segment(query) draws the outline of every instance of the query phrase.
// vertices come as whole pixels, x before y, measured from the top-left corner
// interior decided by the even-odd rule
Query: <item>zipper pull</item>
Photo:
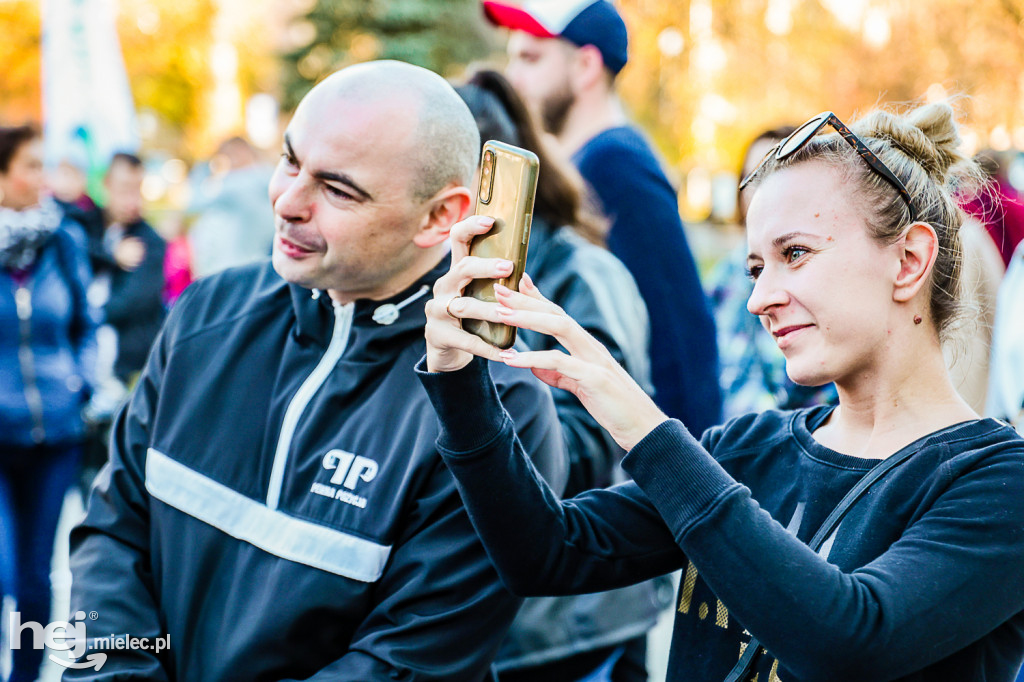
[[[18,287],[15,293],[15,299],[17,315],[20,321],[26,321],[30,319],[32,314],[31,295],[31,291],[23,285]]]

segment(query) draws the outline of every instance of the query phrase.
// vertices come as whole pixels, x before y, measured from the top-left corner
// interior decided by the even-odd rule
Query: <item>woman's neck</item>
[[[977,414],[956,391],[949,376],[938,340],[932,347],[917,348],[885,366],[851,379],[837,381],[839,405],[829,418],[814,434],[814,438],[823,445],[844,454],[873,459],[883,459],[910,443],[930,433],[960,422],[978,418]]]

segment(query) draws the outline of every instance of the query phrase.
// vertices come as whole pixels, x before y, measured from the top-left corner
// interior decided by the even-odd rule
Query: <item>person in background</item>
[[[670,416],[681,419],[699,432],[722,419],[714,322],[680,218],[676,194],[650,144],[626,116],[615,91],[615,78],[627,63],[628,41],[625,22],[608,0],[534,0],[521,6],[485,0],[483,9],[492,23],[512,29],[508,44],[507,77],[566,155],[570,156],[612,222],[607,241],[609,250],[623,262],[635,279],[649,313],[651,329],[650,358],[655,401]]]
[[[724,415],[726,420],[752,412],[758,412],[768,409],[791,409],[835,402],[837,398],[834,386],[799,386],[786,375],[785,358],[771,335],[763,326],[760,319],[747,310],[747,301],[755,286],[747,267],[747,247],[745,240],[715,265],[708,279],[708,294],[715,313],[716,321]],[[740,169],[739,179],[747,177],[770,149],[795,130],[790,125],[763,131],[748,145]],[[737,190],[737,207],[739,227],[746,229],[746,215],[751,192]]]
[[[1024,195],[1010,182],[1009,173],[1012,155],[1020,152],[1000,152],[989,149],[976,154],[976,159],[990,180],[989,185],[983,190],[976,193],[965,205],[965,210],[980,221],[985,227],[999,251],[1005,266],[1009,267],[1015,249],[1024,238]]]
[[[1005,269],[998,250],[981,222],[975,217],[969,215],[961,228],[960,234],[962,245],[961,286],[962,313],[950,324],[943,347],[947,365],[955,388],[978,414],[988,414],[985,406],[990,377],[990,368],[998,292]]]
[[[80,413],[91,391],[95,357],[95,315],[85,296],[90,277],[82,228],[65,216],[53,200],[43,195],[44,181],[40,135],[32,126],[0,127],[0,591],[16,600],[15,613],[5,615],[0,630],[13,626],[5,638],[13,645],[11,682],[35,681],[45,651],[33,646],[33,635],[20,626],[31,621],[44,627],[51,621],[51,559],[58,519],[66,490],[74,480],[84,428]]]
[[[87,192],[87,177],[82,165],[70,158],[64,158],[52,170],[47,184],[51,193],[66,215],[84,228],[86,236],[90,239],[101,238],[104,226],[102,210]]]
[[[647,313],[633,278],[621,262],[603,247],[606,223],[584,211],[583,184],[573,168],[547,151],[525,105],[505,78],[497,71],[481,70],[456,89],[475,117],[482,141],[496,140],[531,150],[538,156],[540,169],[526,265],[552,299],[609,349],[610,354],[641,384],[650,388],[648,349],[649,337]],[[646,634],[671,599],[671,582],[665,578],[619,590],[575,597],[527,599],[495,659],[500,682],[562,682],[583,679],[605,666],[615,682],[646,680]],[[624,476],[618,464],[624,453],[568,390],[551,389],[571,460],[566,496],[622,481]],[[561,347],[550,337],[523,329],[517,338],[533,351]]]
[[[1024,433],[1024,241],[1017,246],[998,291],[998,298],[994,326],[986,410],[988,415],[1005,420],[1013,424],[1019,432]]]
[[[145,171],[142,160],[133,154],[119,153],[112,157],[103,182],[108,196],[105,211],[106,226],[103,240],[104,252],[107,256],[106,267],[98,273],[109,275],[109,296],[103,307],[104,319],[117,333],[117,352],[113,374],[130,388],[143,367],[153,342],[160,330],[166,311],[163,300],[165,241],[142,216],[143,200],[141,189]]]
[[[164,264],[165,285],[163,298],[167,308],[172,307],[187,287],[194,279],[192,269],[192,255],[186,222],[181,215],[171,218],[168,227],[168,238]]]
[[[979,417],[955,390],[945,365],[941,340],[957,311],[961,224],[965,218],[954,192],[979,180],[980,171],[962,152],[953,107],[939,101],[899,114],[877,109],[850,127],[829,111],[816,115],[780,144],[744,182],[755,190],[747,217],[748,265],[756,282],[747,308],[765,321],[785,356],[790,379],[805,385],[836,384],[839,405],[746,415],[706,431],[699,441],[683,423],[667,418],[604,348],[525,278],[518,293],[496,284],[496,304],[461,296],[469,279],[501,277],[502,260],[464,258],[469,240],[490,228],[490,220],[476,216],[452,228],[453,269],[436,283],[426,325],[427,353],[416,369],[442,423],[438,445],[501,578],[518,594],[574,594],[620,586],[684,567],[667,678],[670,682],[764,680],[1009,682],[1018,674],[1024,653],[1024,439],[1005,423]],[[560,501],[543,486],[522,453],[480,357],[527,369],[551,385],[571,390],[628,453],[622,464],[634,481]],[[486,319],[553,335],[567,351],[501,351],[462,331],[458,318]]]
[[[188,212],[198,216],[188,232],[192,258],[192,270],[195,277],[202,277],[224,269],[253,262],[270,257],[274,231],[273,213],[262,199],[274,168],[262,162],[256,149],[243,137],[232,137],[221,144],[210,163],[212,174],[203,181]]]

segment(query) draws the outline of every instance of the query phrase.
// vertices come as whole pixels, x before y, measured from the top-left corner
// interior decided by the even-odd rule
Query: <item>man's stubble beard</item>
[[[563,132],[570,111],[575,103],[575,96],[568,83],[564,83],[561,88],[554,92],[542,101],[540,109],[542,124],[547,132],[557,137]]]

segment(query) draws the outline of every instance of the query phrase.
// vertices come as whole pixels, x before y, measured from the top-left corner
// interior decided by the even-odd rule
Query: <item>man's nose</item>
[[[302,181],[301,177],[287,177],[277,173],[272,180],[270,188],[272,203],[275,213],[278,217],[291,222],[303,222],[309,220],[312,214],[312,204],[309,189],[306,183]]]

